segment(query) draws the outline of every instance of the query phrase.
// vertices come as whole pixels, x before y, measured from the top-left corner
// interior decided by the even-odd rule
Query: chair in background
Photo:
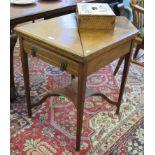
[[[133,55],[133,59],[131,59],[131,62],[144,67],[144,64],[142,63],[140,63],[136,61],[138,53],[140,49],[144,49],[144,0],[131,0],[130,7],[131,5],[133,16],[133,23],[137,28],[138,30],[139,28],[139,34],[134,40],[135,45],[136,43],[135,51]],[[120,58],[114,72],[114,74],[115,76],[122,63],[124,59],[124,57],[123,57],[121,58]]]

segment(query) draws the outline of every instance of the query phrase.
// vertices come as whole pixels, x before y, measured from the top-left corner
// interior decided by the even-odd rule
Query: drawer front
[[[35,56],[40,59],[54,66],[58,67],[62,70],[65,71],[65,70],[70,73],[76,75],[78,75],[79,68],[79,64],[76,62],[61,55],[53,51],[51,51],[48,49],[42,47],[34,43],[24,40],[23,41],[23,45],[25,52],[31,54],[33,56]]]
[[[120,45],[119,46],[112,49],[108,51],[107,51],[93,59],[88,62],[88,67],[87,74],[89,75],[93,73],[106,65],[107,65],[113,61],[121,57],[129,52],[130,52],[131,45],[131,41],[124,43]]]

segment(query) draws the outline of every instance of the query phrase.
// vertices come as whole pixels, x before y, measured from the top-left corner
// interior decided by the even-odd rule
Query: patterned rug
[[[90,97],[85,100],[85,107],[84,111],[82,135],[81,148],[80,152],[75,152],[76,128],[76,110],[74,107],[73,103],[64,97],[50,97],[41,105],[33,109],[33,115],[31,119],[27,117],[26,103],[25,100],[23,78],[18,44],[15,49],[15,54],[14,58],[15,64],[15,80],[18,96],[15,102],[11,103],[11,120],[10,124],[11,128],[10,145],[11,155],[86,155],[142,155],[144,147],[143,140],[144,135],[143,116],[143,91],[144,89],[143,68],[136,65],[131,65],[124,94],[119,117],[115,114],[116,107],[108,103],[100,97]],[[43,96],[44,96],[47,90],[51,90],[57,88],[64,87],[71,82],[71,77],[67,72],[62,72],[58,69],[43,62],[35,58],[29,57],[29,61],[31,92],[32,103],[36,102]],[[87,78],[87,86],[101,91],[113,100],[117,100],[122,72],[121,68],[115,78],[112,73],[117,62],[113,62],[113,63],[101,69]]]

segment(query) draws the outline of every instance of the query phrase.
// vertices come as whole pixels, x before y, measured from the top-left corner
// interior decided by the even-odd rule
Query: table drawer
[[[60,54],[45,48],[40,46],[35,43],[30,42],[26,40],[23,40],[23,47],[25,51],[26,52],[32,55],[33,56],[37,56],[35,57],[39,58],[52,65],[58,67],[63,70],[75,75],[78,75],[79,68],[79,64],[76,62],[61,55]]]

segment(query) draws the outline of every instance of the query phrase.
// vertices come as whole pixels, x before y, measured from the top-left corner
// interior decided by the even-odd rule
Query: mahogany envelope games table
[[[101,95],[104,99],[113,104],[117,106],[116,114],[120,114],[119,113],[120,106],[124,90],[129,67],[130,62],[130,58],[132,51],[133,39],[138,32],[136,28],[128,21],[126,17],[116,17],[116,22],[114,30],[101,30],[79,29],[77,28],[76,15],[73,14],[66,15],[48,20],[16,27],[15,30],[18,33],[20,41],[20,49],[23,69],[23,73],[26,93],[27,104],[28,114],[30,118],[32,114],[30,110],[34,107],[42,103],[47,97],[52,96],[58,96],[63,95],[70,99],[74,103],[77,110],[77,121],[76,144],[76,151],[80,150],[80,146],[82,126],[84,105],[85,98],[89,96],[97,95]],[[46,62],[72,74],[72,84],[62,89],[52,91],[47,93],[47,94],[40,102],[35,104],[31,104],[30,93],[29,80],[28,57],[28,53]],[[113,101],[104,95],[97,91],[86,88],[86,84],[87,76],[95,72],[101,68],[122,56],[125,56],[125,61],[118,101]]]
[[[13,1],[15,1],[15,3],[19,3],[19,1],[16,2],[16,0],[10,0],[12,1],[10,6],[10,31],[11,29],[10,38],[10,94],[11,100],[15,100],[17,93],[15,87],[14,74],[14,70],[13,66],[14,66],[13,58],[14,48],[17,41],[17,37],[13,30],[16,25],[31,21],[35,22],[35,20],[43,18],[46,19],[52,18],[63,15],[71,13],[76,12],[76,4],[82,2],[88,2],[92,3],[96,2],[103,3],[107,3],[113,8],[116,15],[120,15],[123,14],[124,5],[123,4],[123,0],[36,0],[34,3],[27,5],[12,4]],[[20,4],[22,2],[21,0]]]

